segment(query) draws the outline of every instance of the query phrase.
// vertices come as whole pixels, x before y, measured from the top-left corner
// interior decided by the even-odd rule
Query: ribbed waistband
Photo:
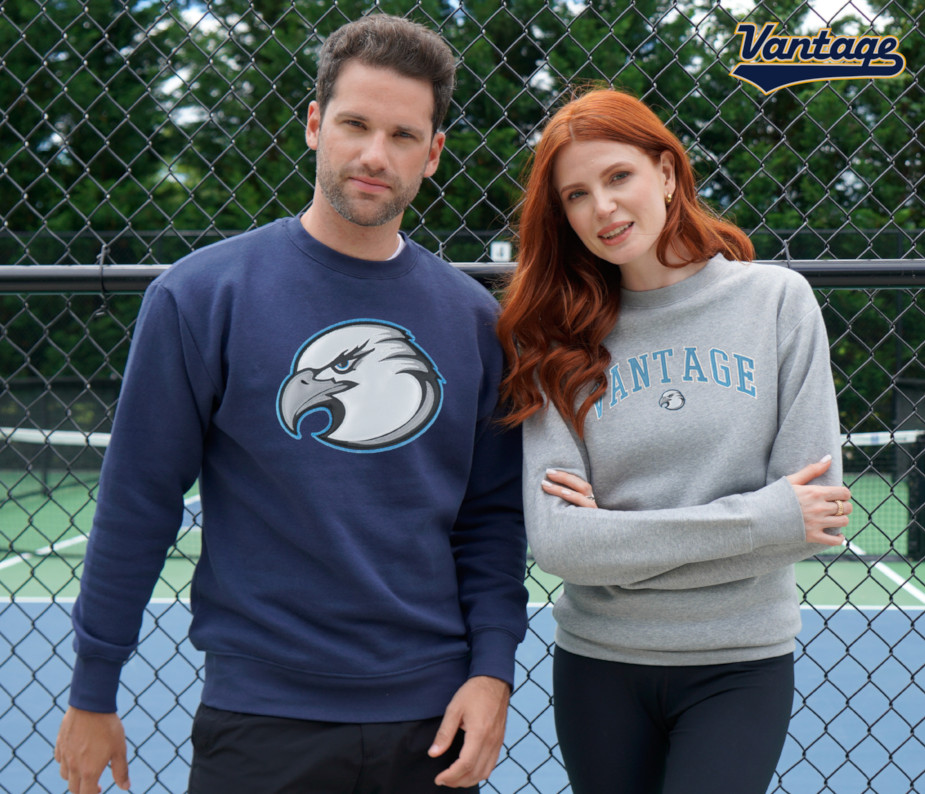
[[[383,722],[425,719],[441,715],[452,697],[468,676],[468,655],[397,673],[365,676],[318,673],[292,669],[241,656],[206,653],[205,680],[201,701],[212,708],[263,715],[336,722]]]

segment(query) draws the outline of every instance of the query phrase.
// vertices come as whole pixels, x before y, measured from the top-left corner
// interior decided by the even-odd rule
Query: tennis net
[[[922,473],[925,468],[925,430],[900,430],[848,434],[843,440],[844,482],[851,490],[854,509],[846,535],[859,555],[865,557],[922,559],[925,555],[925,537],[922,524],[925,519],[925,480]],[[837,548],[827,553],[838,553]]]
[[[110,440],[110,433],[57,429],[53,430],[21,427],[0,427],[0,540],[7,558],[32,559],[53,556],[68,558],[82,558],[92,522],[103,456]],[[186,498],[186,509],[177,542],[169,556],[196,559],[200,550],[198,489],[194,489]]]

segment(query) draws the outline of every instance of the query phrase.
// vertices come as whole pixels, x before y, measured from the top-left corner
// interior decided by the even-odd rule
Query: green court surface
[[[796,565],[797,583],[805,605],[822,609],[847,604],[857,608],[880,608],[890,606],[905,608],[925,608],[925,563],[915,566],[908,563],[895,562],[877,563],[859,560],[852,554],[844,553],[845,559],[807,560]],[[531,604],[545,604],[556,599],[561,591],[561,580],[545,573],[534,564],[529,569],[527,584]]]
[[[83,554],[92,521],[96,483],[94,472],[68,473],[37,486],[35,480],[9,471],[1,474],[6,492],[0,507],[0,530],[6,553],[0,561],[0,598],[73,598],[77,593]],[[925,568],[912,562],[890,560],[876,562],[876,555],[905,551],[908,526],[908,490],[904,483],[893,484],[875,474],[861,478],[845,475],[856,506],[846,533],[852,544],[848,549],[839,548],[797,565],[797,583],[807,604],[828,607],[846,604],[862,607],[892,606],[925,607]],[[200,535],[196,521],[198,512],[198,491],[195,487],[187,496],[187,511],[177,544],[169,556],[154,595],[158,599],[187,598],[193,568],[198,555]],[[560,582],[531,563],[526,579],[531,603],[544,604],[556,600]]]
[[[77,595],[83,556],[95,509],[96,473],[69,474],[50,481],[48,490],[35,486],[34,481],[0,472],[6,492],[0,507],[0,536],[6,554],[0,561],[0,598],[72,598]],[[188,598],[190,580],[199,551],[200,533],[194,513],[188,509],[175,546],[171,551],[154,594],[155,598]],[[187,502],[198,510],[198,485],[187,494]]]
[[[809,560],[796,565],[798,586],[806,603],[822,608],[846,604],[863,608],[891,606],[906,608],[925,607],[925,566],[899,562],[874,563],[858,560],[847,553],[844,560]],[[58,554],[8,555],[0,564],[7,564],[0,572],[0,597],[29,598],[71,598],[77,596],[81,562],[77,549],[84,547],[82,543],[74,547],[73,554]],[[188,598],[190,582],[195,562],[194,558],[176,555],[169,558],[154,594],[154,598]],[[561,591],[561,581],[531,564],[526,580],[531,604],[545,604],[555,600]],[[198,530],[190,529],[179,545],[190,550],[198,541]]]
[[[856,505],[847,534],[852,543],[795,566],[803,602],[802,631],[798,639],[794,716],[772,791],[851,794],[907,792],[906,781],[925,778],[918,731],[925,708],[925,693],[916,681],[925,653],[925,638],[916,626],[925,611],[925,566],[906,559],[909,514],[905,489],[874,476],[850,485]],[[0,644],[7,648],[2,674],[4,690],[11,693],[9,708],[0,708],[0,735],[26,737],[6,758],[0,746],[0,789],[20,792],[60,790],[56,766],[50,761],[63,697],[71,672],[70,611],[76,594],[94,506],[94,475],[69,475],[47,488],[13,472],[0,473],[6,493],[0,499],[0,537],[7,549],[0,561]],[[140,650],[124,668],[122,703],[135,704],[126,714],[133,782],[139,791],[182,791],[188,775],[189,723],[200,693],[202,656],[188,642],[190,581],[199,550],[198,493],[190,492],[179,540],[168,559],[145,616]],[[561,581],[529,563],[526,579],[530,601],[530,630],[518,650],[517,681],[509,717],[505,754],[486,791],[569,791],[557,750],[551,707],[554,620],[548,605],[562,593]],[[869,787],[870,770],[877,770],[877,787]]]
[[[881,555],[892,552],[905,553],[908,545],[908,535],[910,496],[908,484],[905,480],[894,482],[891,476],[874,473],[859,474],[847,472],[844,476],[844,481],[851,491],[854,508],[846,535],[864,554]]]

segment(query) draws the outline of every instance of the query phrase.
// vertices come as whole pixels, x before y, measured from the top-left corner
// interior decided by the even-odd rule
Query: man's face
[[[432,133],[433,90],[428,82],[404,77],[391,70],[372,67],[351,60],[342,67],[332,96],[324,110],[323,121],[320,107],[312,101],[309,111],[306,138],[309,147],[317,151],[317,183],[323,200],[348,222],[361,226],[381,226],[395,220],[400,226],[401,215],[417,194],[423,179],[436,171],[445,135]]]

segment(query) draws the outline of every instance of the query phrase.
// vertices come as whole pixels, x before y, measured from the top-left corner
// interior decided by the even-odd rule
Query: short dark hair
[[[320,52],[316,85],[316,98],[323,113],[326,104],[334,95],[336,81],[343,65],[350,60],[357,60],[368,66],[391,69],[404,76],[429,82],[433,85],[434,105],[432,119],[433,133],[437,131],[446,115],[455,85],[456,63],[449,46],[436,32],[422,25],[403,18],[379,13],[374,13],[344,25],[328,36]]]

